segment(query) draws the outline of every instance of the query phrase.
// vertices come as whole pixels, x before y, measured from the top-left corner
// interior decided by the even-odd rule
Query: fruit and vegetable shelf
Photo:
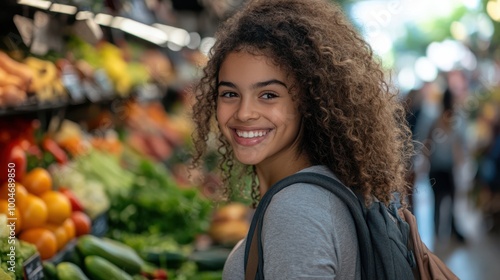
[[[172,158],[183,158],[172,152],[169,167],[156,158],[114,135],[107,133],[106,137],[87,134],[83,128],[65,119],[60,128],[52,133],[39,133],[37,119],[11,118],[0,120],[1,165],[10,167],[0,171],[0,274],[4,273],[4,279],[43,279],[104,279],[114,275],[116,279],[193,279],[220,279],[220,270],[232,246],[245,235],[248,229],[249,210],[245,205],[232,203],[216,209],[207,187],[214,182],[189,183],[185,178],[183,162]],[[140,115],[143,125],[148,123],[146,115]],[[169,132],[171,136],[176,133],[173,125]],[[155,112],[153,107],[142,110]],[[161,111],[155,113],[157,119]]]
[[[64,108],[76,109],[79,104],[99,104],[107,101],[93,102],[88,97],[81,103],[73,100],[68,86],[63,83],[63,69],[77,69],[86,59],[79,62],[60,59],[55,62],[38,58],[16,58],[15,54],[0,51],[0,58],[9,63],[10,68],[0,64],[0,69],[5,69],[4,88],[12,89],[11,95],[1,95],[5,113],[0,118],[0,152],[1,156],[0,187],[0,279],[103,279],[113,275],[118,279],[214,279],[220,279],[220,271],[231,247],[246,229],[247,223],[241,214],[214,219],[215,211],[208,182],[189,183],[185,173],[187,162],[181,151],[188,144],[192,128],[187,116],[185,103],[178,106],[177,113],[167,112],[158,98],[143,102],[130,96],[139,83],[129,83],[129,87],[121,91],[113,86],[116,97],[108,100],[121,100],[112,113],[108,105],[84,115],[82,121],[77,122],[62,115],[52,118],[48,125],[44,126],[36,113]],[[110,53],[122,57],[122,50],[108,43],[103,43],[92,51]],[[37,80],[37,75],[45,75],[55,67],[57,75],[46,84]],[[93,77],[97,71],[108,72],[102,65],[93,69]],[[24,109],[31,100],[36,100],[31,109]],[[210,174],[201,174],[200,178],[215,178]],[[21,71],[26,77],[26,83],[21,83]],[[33,68],[28,67],[28,60],[35,61]]]

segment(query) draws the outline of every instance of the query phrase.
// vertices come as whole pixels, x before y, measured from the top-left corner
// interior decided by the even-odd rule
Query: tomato
[[[9,208],[9,204],[7,200],[0,200],[0,213],[5,214],[7,218],[7,225],[14,225],[15,227],[15,233],[17,234],[21,231],[22,227],[22,218],[20,213],[18,209],[14,207],[10,209]]]
[[[67,188],[63,187],[59,187],[58,190],[68,198],[71,204],[71,207],[73,212],[80,211],[84,211],[84,208],[79,200],[71,190]]]
[[[55,235],[57,244],[57,249],[58,251],[62,249],[67,243],[69,241],[68,238],[68,234],[66,230],[63,225],[59,225],[48,223],[43,226],[43,227],[49,230]]]
[[[20,234],[19,239],[30,243],[36,246],[42,260],[48,259],[55,255],[57,251],[57,240],[54,234],[49,230],[45,228],[41,228],[37,227],[38,228],[33,228],[25,230]]]
[[[39,227],[45,224],[47,220],[48,216],[48,210],[46,205],[44,201],[40,198],[32,194],[28,194],[26,200],[26,204],[23,208],[19,208],[23,222],[23,230],[29,228]]]
[[[52,189],[52,178],[50,174],[47,170],[43,168],[37,167],[32,170],[25,175],[22,183],[30,194],[40,195],[43,193]]]
[[[45,192],[40,195],[40,197],[45,203],[47,207],[48,213],[47,222],[52,223],[59,225],[63,223],[66,219],[70,217],[72,212],[70,200],[63,194],[59,192],[50,190]]]
[[[28,194],[28,193],[24,186],[19,183],[10,183],[10,184],[6,182],[1,186],[0,187],[0,199],[7,200],[12,199],[10,200],[14,200],[15,206],[17,208],[23,208],[26,202],[26,198]]]
[[[13,141],[1,149],[0,168],[0,181],[5,182],[18,182],[22,180],[26,172],[27,165],[27,161],[26,154],[22,146],[21,141]]]
[[[91,231],[92,224],[91,220],[88,215],[83,212],[78,211],[80,212],[73,212],[71,216],[71,218],[75,226],[75,232],[77,237],[82,235],[89,234]]]

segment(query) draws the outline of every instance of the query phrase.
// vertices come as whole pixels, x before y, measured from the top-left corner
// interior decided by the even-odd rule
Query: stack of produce
[[[79,203],[71,193],[67,191],[63,192],[54,190],[52,183],[52,178],[48,171],[40,167],[32,170],[26,173],[20,182],[4,182],[0,188],[0,212],[11,217],[16,217],[15,232],[19,239],[35,245],[43,260],[49,259],[65,247],[65,245],[75,237],[89,233],[91,229],[91,220],[82,210],[77,208]],[[9,205],[9,201],[14,203]]]
[[[24,262],[36,254],[37,250],[34,245],[20,240],[15,237],[11,237],[9,225],[7,227],[7,215],[3,214],[0,214],[0,279],[5,280],[10,280],[23,279],[23,266]]]
[[[0,107],[13,107],[34,103],[28,99],[32,97],[37,104],[41,104],[49,102],[62,101],[67,101],[68,96],[62,80],[60,70],[55,63],[51,61],[30,56],[23,59],[16,60],[9,56],[7,53],[0,51]]]
[[[63,261],[56,265],[48,262],[44,263],[44,269],[45,277],[50,280],[87,280],[85,279],[97,280],[118,279],[122,280],[143,279],[155,279],[157,280],[168,279],[167,270],[160,269],[151,264],[146,262],[130,247],[122,243],[106,238],[100,238],[90,235],[86,235],[79,238],[76,245],[76,250],[72,259]]]
[[[35,96],[38,104],[61,101],[67,101],[68,96],[62,81],[61,76],[60,69],[51,61],[29,56],[23,60],[23,63],[30,69],[33,74],[33,78],[30,86],[29,93]]]
[[[24,103],[27,99],[27,92],[31,90],[31,87],[35,74],[29,67],[13,59],[4,52],[0,51],[0,107],[8,107],[17,106]]]
[[[105,41],[100,42],[96,47],[76,37],[71,37],[68,43],[68,51],[72,53],[76,60],[80,63],[83,61],[88,65],[87,77],[91,79],[95,77],[94,72],[101,69],[105,71],[106,75],[109,79],[114,90],[118,96],[123,97],[129,96],[133,89],[138,86],[146,83],[150,81],[151,77],[146,67],[142,63],[127,56],[125,49],[128,47],[124,44],[120,47]]]

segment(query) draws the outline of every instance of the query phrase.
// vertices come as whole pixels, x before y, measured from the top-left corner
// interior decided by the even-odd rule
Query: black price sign
[[[24,262],[23,266],[25,278],[27,280],[37,280],[44,279],[43,267],[41,259],[39,254],[37,253],[31,257]]]

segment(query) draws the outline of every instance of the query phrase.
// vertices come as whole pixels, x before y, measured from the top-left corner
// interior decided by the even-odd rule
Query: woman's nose
[[[239,105],[235,115],[236,118],[241,121],[246,121],[258,118],[259,114],[257,108],[257,107],[252,100],[248,99],[242,99]]]

